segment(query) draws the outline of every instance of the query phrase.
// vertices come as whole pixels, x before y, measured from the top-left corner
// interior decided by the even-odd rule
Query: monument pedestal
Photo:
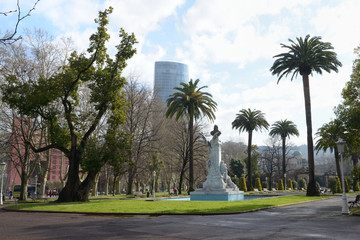
[[[200,189],[196,189],[196,191],[190,193],[190,200],[193,201],[239,201],[244,200],[244,193],[243,191],[227,189],[215,190],[207,191],[201,188]]]

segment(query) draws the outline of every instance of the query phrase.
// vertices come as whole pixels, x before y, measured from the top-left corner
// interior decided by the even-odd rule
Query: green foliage
[[[83,181],[80,186],[79,172],[79,163],[84,171],[93,171],[88,175],[91,179],[105,160],[115,157],[108,148],[114,149],[115,140],[118,133],[113,132],[124,123],[127,104],[124,99],[123,88],[127,81],[120,75],[126,66],[126,62],[137,52],[133,47],[137,42],[134,34],[128,34],[121,28],[119,32],[120,42],[116,47],[117,51],[112,59],[107,52],[106,43],[111,36],[107,33],[108,16],[114,9],[110,8],[99,12],[98,18],[94,21],[98,24],[97,31],[90,38],[90,43],[87,53],[81,53],[73,52],[70,56],[66,65],[62,66],[57,73],[46,79],[42,76],[37,78],[24,80],[19,75],[6,76],[6,81],[0,86],[3,94],[2,100],[21,113],[28,116],[41,117],[47,121],[51,144],[35,150],[39,152],[52,148],[60,149],[69,159],[70,165],[74,164],[74,167],[69,168],[68,180],[64,189],[59,196],[59,201],[83,201],[87,199],[87,194],[79,195],[89,190],[90,181]],[[105,124],[104,134],[97,133],[96,137],[91,138],[101,123]],[[100,142],[106,142],[105,149],[100,149]],[[87,147],[87,144],[95,148]]]
[[[247,187],[245,177],[241,177],[240,180],[240,184],[239,189],[245,192],[247,192]]]
[[[299,184],[299,189],[303,189],[302,188],[306,190],[307,188],[307,184],[305,180],[306,179],[300,179]]]
[[[359,155],[360,151],[360,88],[360,45],[353,51],[357,56],[353,63],[353,67],[352,72],[350,79],[346,84],[342,91],[343,102],[337,106],[335,110],[335,113],[340,122],[342,123],[344,135],[342,137],[351,147],[351,154],[355,154]]]
[[[262,191],[262,187],[261,183],[260,178],[256,178],[255,183],[255,188],[256,188],[260,191]]]
[[[270,70],[272,74],[278,76],[278,81],[280,81],[283,76],[287,76],[292,73],[291,80],[299,74],[302,75],[310,75],[314,71],[317,73],[322,74],[323,69],[327,72],[333,71],[338,72],[338,67],[342,66],[341,62],[337,58],[337,54],[330,50],[334,49],[330,42],[322,42],[320,37],[316,36],[311,38],[309,34],[303,39],[302,37],[296,38],[296,42],[290,39],[289,40],[292,45],[281,44],[281,47],[289,50],[288,52],[279,54],[273,57],[277,58],[273,64]]]
[[[262,181],[262,187],[263,189],[266,188],[268,189],[268,183],[266,181]]]
[[[316,182],[316,189],[319,193],[321,189],[319,182]]]
[[[232,127],[234,130],[234,128],[239,130],[239,132],[244,132],[242,131],[250,132],[259,130],[260,132],[264,127],[264,129],[268,129],[269,125],[265,118],[265,114],[260,111],[260,110],[259,110],[244,109],[240,110],[235,119],[232,123]]]
[[[336,178],[329,178],[328,183],[328,187],[334,195],[334,193],[337,193],[337,189],[338,181]]]
[[[347,192],[351,191],[350,190],[347,178],[345,176],[344,180],[345,186],[345,191]]]
[[[270,69],[273,75],[277,75],[279,82],[283,76],[287,76],[292,73],[291,80],[299,74],[302,76],[304,88],[303,88],[305,104],[305,111],[307,126],[309,155],[308,160],[309,181],[307,195],[314,196],[321,194],[316,189],[315,176],[312,134],[311,116],[309,79],[309,75],[315,72],[321,74],[323,70],[327,72],[333,71],[338,72],[338,67],[342,66],[341,62],[337,59],[337,54],[331,50],[333,50],[333,46],[328,42],[322,42],[320,36],[310,37],[310,35],[306,35],[305,38],[300,37],[296,38],[296,41],[289,39],[291,45],[281,44],[281,47],[286,49],[289,52],[282,53],[274,56],[275,61]]]
[[[232,123],[232,128],[234,129],[238,129],[240,133],[244,131],[248,132],[249,136],[248,141],[248,147],[247,154],[248,152],[247,163],[247,171],[249,186],[249,188],[252,188],[252,155],[251,157],[252,151],[252,135],[254,130],[257,131],[257,130],[261,131],[263,129],[268,129],[269,125],[265,118],[265,114],[260,111],[260,110],[243,109],[241,110],[240,110],[235,119]]]
[[[299,133],[297,127],[292,121],[286,119],[284,120],[277,121],[271,126],[271,130],[269,134],[270,136],[274,136],[278,135],[283,139],[292,136],[292,135],[299,136]]]
[[[198,84],[200,80],[198,79],[194,81],[190,79],[189,83],[180,82],[181,87],[175,87],[174,90],[176,90],[167,100],[167,106],[166,117],[171,118],[174,116],[176,120],[182,119],[186,116],[188,120],[189,140],[190,144],[189,145],[189,192],[194,191],[194,173],[193,164],[194,132],[193,130],[194,122],[202,116],[206,116],[210,121],[215,121],[215,112],[217,108],[217,103],[212,99],[212,95],[210,93],[202,91],[202,89],[208,86],[199,87]]]
[[[164,167],[164,163],[163,162],[159,157],[159,155],[157,151],[154,155],[153,153],[151,160],[148,163],[148,165],[150,172],[156,171],[158,174],[161,168],[162,169]]]
[[[277,188],[279,189],[277,190],[284,190],[284,186],[283,181],[281,178],[278,182]]]
[[[235,175],[240,178],[244,173],[244,165],[241,160],[239,160],[231,159],[230,164],[230,171]]]
[[[175,115],[176,120],[177,120],[186,116],[188,120],[193,118],[195,120],[199,119],[203,114],[211,121],[215,120],[215,112],[217,108],[216,102],[212,98],[211,93],[200,91],[208,86],[198,87],[199,79],[196,79],[194,83],[192,79],[190,79],[189,83],[180,83],[181,87],[175,87],[176,92],[169,97],[167,101],[167,106],[168,108],[166,112],[166,117],[172,117]]]
[[[290,189],[294,190],[293,183],[291,179],[288,179],[287,182],[287,188],[292,188]]]
[[[336,183],[337,181],[336,188],[336,193],[342,193],[342,188],[340,178],[336,176]]]
[[[298,183],[294,180],[292,180],[292,183],[295,190],[298,189]]]
[[[161,201],[127,200],[112,199],[92,200],[89,202],[83,202],[64,204],[58,203],[20,204],[9,206],[6,208],[15,209],[29,210],[50,211],[84,212],[107,212],[116,214],[131,213],[213,213],[236,212],[258,209],[287,204],[305,202],[312,200],[326,199],[329,197],[317,197],[295,196],[283,196],[244,201]]]

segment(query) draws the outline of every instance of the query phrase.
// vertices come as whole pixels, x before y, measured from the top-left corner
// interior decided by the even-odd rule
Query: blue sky
[[[312,104],[313,132],[334,117],[333,109],[341,100],[341,91],[352,72],[352,63],[355,57],[352,50],[360,44],[360,0],[261,0],[252,1],[238,0],[194,0],[190,1],[180,0],[109,0],[105,1],[95,0],[53,0],[49,1],[41,0],[33,13],[20,26],[21,31],[25,28],[41,28],[46,30],[58,40],[63,36],[70,36],[78,50],[83,51],[87,48],[89,35],[94,32],[96,27],[93,20],[99,11],[112,6],[114,11],[110,18],[111,39],[109,49],[117,43],[118,28],[122,27],[129,32],[134,32],[139,42],[137,55],[131,60],[124,74],[135,73],[140,76],[140,80],[149,86],[153,87],[154,62],[160,60],[177,61],[188,64],[191,78],[200,80],[200,85],[207,85],[218,105],[216,124],[222,132],[222,141],[229,140],[247,142],[247,134],[231,129],[231,123],[240,109],[247,108],[262,110],[270,124],[281,119],[292,120],[299,128],[300,136],[290,139],[293,144],[306,144],[306,128],[302,81],[299,77],[291,82],[289,78],[284,78],[277,84],[277,78],[271,75],[269,70],[274,60],[273,56],[284,51],[280,47],[280,43],[288,43],[289,38],[303,37],[307,34],[314,36],[321,36],[323,40],[332,43],[343,66],[335,73],[311,76],[310,81]],[[267,132],[256,132],[253,139],[254,144],[264,145],[269,137]],[[0,11],[16,9],[16,0],[0,0]],[[2,33],[12,26],[11,17],[0,16],[1,29]],[[23,12],[29,9],[33,0],[20,0]]]

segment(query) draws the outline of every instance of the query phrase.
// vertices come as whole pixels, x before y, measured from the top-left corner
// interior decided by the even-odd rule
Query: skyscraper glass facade
[[[175,62],[163,61],[155,61],[154,82],[154,88],[155,92],[164,104],[169,96],[175,92],[174,87],[180,86],[180,82],[189,82],[189,77],[188,66],[185,64]]]

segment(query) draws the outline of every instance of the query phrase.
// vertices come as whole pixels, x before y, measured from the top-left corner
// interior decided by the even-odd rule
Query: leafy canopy
[[[288,52],[282,53],[274,56],[274,58],[277,58],[270,69],[273,75],[278,75],[278,83],[283,76],[287,76],[292,73],[291,80],[299,74],[302,75],[309,75],[314,71],[317,73],[322,74],[323,70],[329,73],[332,70],[338,73],[338,67],[342,66],[341,62],[337,58],[337,54],[332,51],[333,47],[330,42],[322,42],[320,36],[310,37],[310,35],[306,35],[304,39],[301,37],[296,38],[296,41],[289,39],[291,45],[281,44],[281,47],[289,50]]]
[[[244,131],[248,132],[252,132],[253,130],[257,131],[257,130],[261,131],[263,128],[268,129],[269,125],[265,118],[265,114],[263,113],[259,110],[253,110],[249,109],[244,109],[240,110],[235,119],[232,123],[232,128],[238,129],[240,132]]]
[[[113,59],[107,54],[106,42],[111,38],[107,32],[108,16],[114,10],[110,7],[104,11],[99,11],[99,17],[94,21],[98,24],[97,32],[91,35],[89,48],[87,50],[87,54],[83,53],[79,54],[75,51],[70,55],[66,65],[62,66],[59,71],[48,78],[41,76],[37,78],[25,79],[16,74],[5,76],[6,82],[0,86],[3,94],[2,100],[10,105],[11,109],[17,109],[21,114],[34,117],[41,117],[48,121],[49,131],[52,143],[51,147],[57,148],[69,155],[71,149],[76,148],[74,142],[83,149],[87,140],[104,118],[108,119],[108,125],[124,123],[126,103],[122,89],[126,83],[125,78],[121,77],[122,70],[126,67],[126,61],[135,54],[137,50],[132,46],[137,43],[134,34],[128,34],[121,28],[119,34],[121,39],[120,44],[116,46],[117,52]]]
[[[296,125],[291,121],[286,119],[284,120],[280,120],[275,122],[271,127],[270,133],[269,134],[270,136],[274,136],[278,135],[281,136],[282,139],[289,137],[292,135],[299,136],[299,132]]]
[[[168,98],[167,103],[168,108],[166,112],[166,117],[172,117],[175,115],[176,120],[185,116],[189,119],[189,118],[193,117],[197,119],[204,115],[211,121],[215,120],[215,112],[217,108],[217,103],[212,100],[212,96],[209,92],[204,92],[201,90],[208,87],[206,86],[198,87],[199,79],[196,79],[194,83],[192,79],[190,79],[189,83],[180,82],[181,87],[175,87],[176,92],[174,93]]]

